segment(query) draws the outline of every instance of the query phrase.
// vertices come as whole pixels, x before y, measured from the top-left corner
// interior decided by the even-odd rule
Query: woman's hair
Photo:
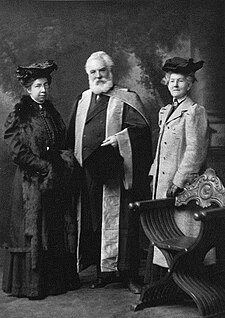
[[[196,80],[197,82],[197,80],[194,73],[192,73],[185,75],[186,74],[182,74],[187,80],[187,81],[192,83],[193,84]],[[162,84],[167,85],[169,84],[169,82],[171,74],[175,73],[173,72],[166,72],[164,77],[161,81]]]
[[[26,82],[25,80],[22,85],[27,89],[29,89],[35,80],[39,78],[46,78],[50,87],[52,80],[52,79],[51,75],[46,75],[48,76],[41,76],[43,77],[39,76],[37,77],[33,77],[29,78]]]
[[[114,65],[114,63],[109,55],[103,51],[99,51],[91,54],[91,55],[87,60],[85,66],[85,70],[87,74],[89,71],[89,67],[90,61],[95,60],[103,60],[108,69],[111,70]]]
[[[191,82],[192,83],[194,83],[196,80],[197,82],[197,80],[194,73],[189,73],[191,74],[186,75],[187,80]]]

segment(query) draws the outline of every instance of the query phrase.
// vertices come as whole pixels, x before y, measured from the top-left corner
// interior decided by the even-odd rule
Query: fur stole
[[[30,120],[31,118],[36,116],[39,105],[38,103],[34,101],[31,97],[27,95],[23,95],[19,103],[16,104],[14,108],[15,108],[15,115],[19,118],[21,122],[25,122]],[[61,118],[60,114],[58,112],[54,107],[52,103],[48,100],[46,100],[42,105],[51,116],[57,121]]]

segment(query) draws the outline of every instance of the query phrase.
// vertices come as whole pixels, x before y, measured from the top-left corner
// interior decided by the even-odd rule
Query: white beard
[[[111,76],[107,81],[106,79],[94,80],[94,81],[89,79],[89,86],[93,93],[99,95],[97,94],[105,93],[111,89],[113,85],[113,81]]]

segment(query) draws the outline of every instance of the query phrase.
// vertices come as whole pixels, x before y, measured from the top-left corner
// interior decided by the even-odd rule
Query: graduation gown
[[[101,234],[101,250],[100,255],[101,271],[106,272],[129,269],[131,254],[127,245],[138,246],[139,240],[132,229],[131,223],[139,226],[138,218],[131,221],[128,214],[128,203],[135,200],[149,198],[150,194],[147,176],[151,161],[151,136],[149,124],[145,116],[145,111],[137,94],[121,88],[115,85],[110,91],[101,95],[96,105],[92,108],[93,96],[91,90],[85,91],[75,103],[69,126],[67,140],[83,170],[81,194],[77,209],[78,229],[78,268],[81,269],[90,263],[87,259],[92,252],[97,250],[93,247],[91,232],[96,231],[100,228]],[[101,146],[102,140],[112,135],[116,135],[118,143],[118,149],[105,150]],[[100,172],[95,174],[96,169]],[[114,160],[110,160],[113,155]]]

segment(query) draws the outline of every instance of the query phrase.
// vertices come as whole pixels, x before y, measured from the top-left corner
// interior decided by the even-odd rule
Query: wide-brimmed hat
[[[167,60],[162,68],[162,70],[169,73],[170,72],[182,74],[186,75],[190,74],[194,74],[195,72],[203,67],[204,61],[199,61],[195,63],[194,63],[192,58],[188,59],[189,60],[179,57],[174,57]]]
[[[50,74],[55,70],[58,68],[56,64],[53,60],[47,60],[47,61],[39,63],[35,63],[28,66],[18,66],[16,72],[17,79],[19,80],[22,85],[26,87],[30,85],[35,79],[42,78],[47,78],[49,82],[51,82],[51,78]]]

